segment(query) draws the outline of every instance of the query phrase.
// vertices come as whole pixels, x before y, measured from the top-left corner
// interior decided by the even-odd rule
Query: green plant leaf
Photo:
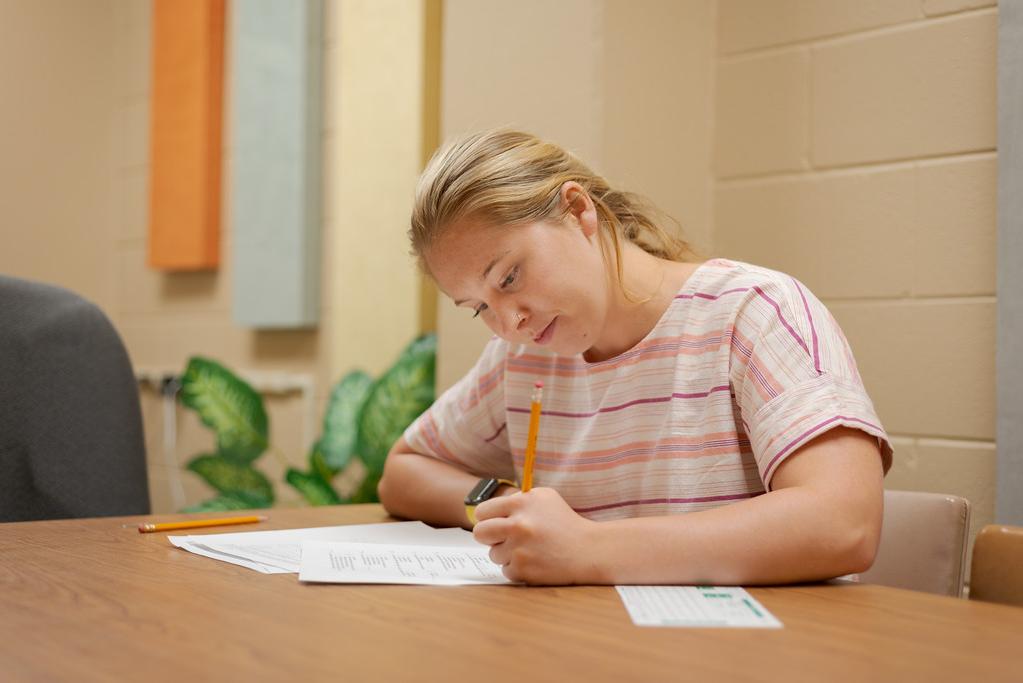
[[[333,488],[317,474],[302,472],[293,468],[289,468],[286,474],[286,481],[301,493],[305,500],[314,505],[324,505],[339,504],[343,501]]]
[[[325,460],[318,441],[311,450],[309,456],[310,472],[317,475],[326,482],[330,482],[338,470],[332,469]]]
[[[360,369],[346,375],[332,390],[324,415],[323,432],[318,445],[325,463],[336,473],[345,467],[351,456],[355,443],[360,411],[373,384],[372,378]]]
[[[409,424],[433,403],[434,397],[436,338],[431,334],[416,339],[403,352],[396,363],[373,385],[360,414],[356,451],[368,468],[367,479],[380,478],[387,453]],[[372,497],[376,499],[374,483]]]
[[[248,465],[243,465],[220,456],[204,454],[197,457],[188,463],[186,467],[197,474],[220,493],[248,503],[248,507],[268,507],[272,505],[274,498],[272,485],[265,475]]]
[[[185,513],[215,511],[219,511],[248,509],[252,507],[248,502],[226,495],[221,495],[194,505],[183,508],[181,512]]]
[[[218,452],[228,459],[243,464],[251,463],[266,449],[268,442],[267,417],[261,396],[249,385],[217,362],[199,357],[192,357],[182,378],[181,399],[184,405],[196,411],[204,423],[216,432]]]

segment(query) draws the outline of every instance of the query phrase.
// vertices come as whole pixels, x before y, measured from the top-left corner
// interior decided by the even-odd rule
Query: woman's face
[[[594,217],[570,214],[561,222],[545,221],[513,226],[491,226],[464,222],[447,229],[426,255],[426,262],[438,285],[456,304],[481,319],[498,336],[510,342],[541,346],[562,355],[582,353],[599,342],[607,323],[609,283]]]

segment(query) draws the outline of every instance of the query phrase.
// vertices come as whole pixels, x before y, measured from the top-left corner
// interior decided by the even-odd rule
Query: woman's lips
[[[547,344],[553,336],[556,320],[557,322],[557,315],[544,329],[538,336],[533,339],[534,343],[541,346]]]

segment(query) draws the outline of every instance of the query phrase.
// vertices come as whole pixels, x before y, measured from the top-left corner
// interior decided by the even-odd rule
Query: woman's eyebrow
[[[486,267],[483,272],[480,278],[481,281],[485,280],[492,269],[500,260],[510,252],[510,250],[506,250],[493,259]]]

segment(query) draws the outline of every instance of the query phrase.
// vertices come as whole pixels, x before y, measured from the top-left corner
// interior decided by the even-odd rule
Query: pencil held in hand
[[[165,523],[158,523],[140,524],[138,528],[139,533],[147,533],[154,532],[209,527],[213,526],[245,524],[265,521],[269,518],[265,516],[238,516],[240,517],[221,518]]]
[[[535,458],[536,442],[538,434],[543,386],[543,381],[536,381],[531,403],[530,419],[528,430],[522,486],[521,490],[525,492],[530,490],[532,486],[532,477]]]

